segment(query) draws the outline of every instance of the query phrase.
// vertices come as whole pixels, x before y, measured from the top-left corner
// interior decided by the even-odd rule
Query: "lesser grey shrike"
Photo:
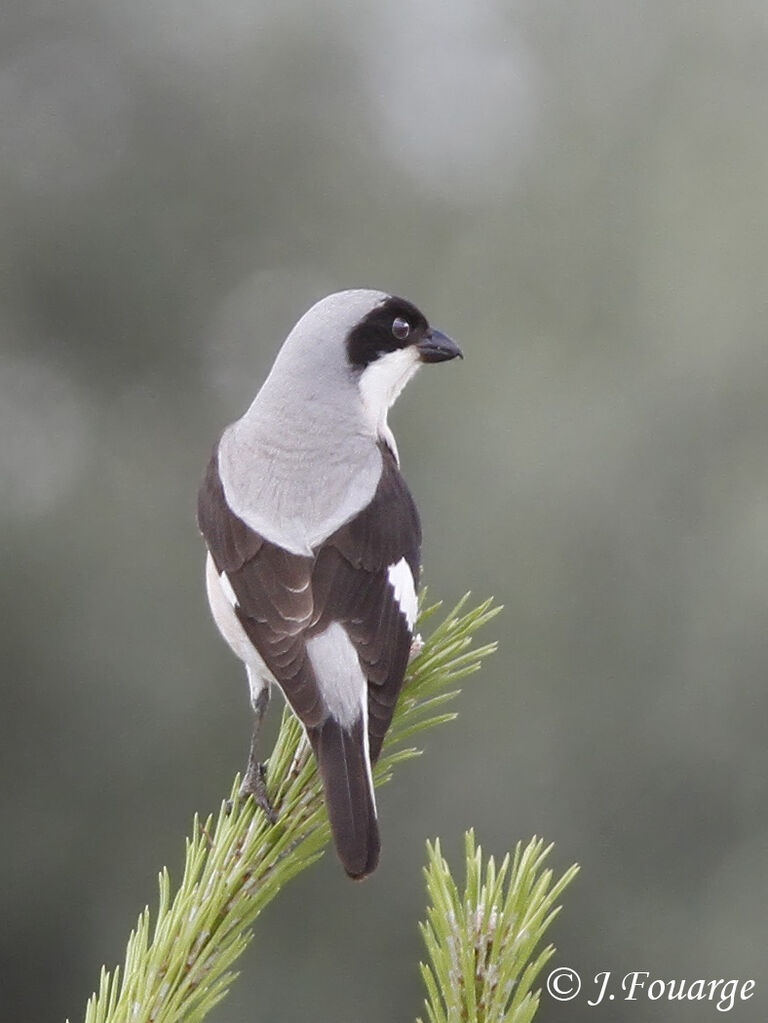
[[[376,869],[380,847],[372,773],[395,708],[408,663],[417,611],[421,532],[418,510],[400,472],[397,446],[387,422],[388,410],[421,364],[446,361],[461,355],[459,347],[408,301],[374,290],[348,290],[325,297],[307,312],[288,335],[263,386],[245,415],[226,429],[213,453],[199,494],[198,521],[208,548],[206,579],[211,612],[225,640],[246,666],[255,718],[254,738],[243,786],[271,816],[262,767],[255,756],[255,735],[273,683],[277,684],[303,726],[318,763],[335,847],[346,872],[361,879]]]

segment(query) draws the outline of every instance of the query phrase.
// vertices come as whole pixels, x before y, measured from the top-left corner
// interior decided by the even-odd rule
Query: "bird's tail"
[[[348,875],[355,879],[362,879],[376,868],[379,856],[380,842],[370,769],[365,740],[365,724],[362,717],[348,731],[331,717],[318,727],[307,730],[320,770],[334,843],[339,857]]]

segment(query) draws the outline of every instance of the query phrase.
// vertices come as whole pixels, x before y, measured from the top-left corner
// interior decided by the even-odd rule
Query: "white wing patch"
[[[418,602],[412,572],[405,558],[401,558],[399,562],[388,567],[388,580],[394,591],[394,596],[401,612],[405,618],[410,630],[413,630],[416,621],[418,610]]]
[[[338,622],[332,622],[325,631],[307,641],[306,647],[318,684],[319,690],[330,713],[343,728],[350,728],[360,716],[362,707],[367,707],[367,680],[361,668],[357,653],[344,627]]]

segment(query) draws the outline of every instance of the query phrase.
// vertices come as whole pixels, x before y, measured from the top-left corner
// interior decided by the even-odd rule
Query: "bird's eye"
[[[392,334],[399,340],[404,340],[408,338],[411,330],[410,324],[404,319],[400,317],[394,319],[392,326]]]

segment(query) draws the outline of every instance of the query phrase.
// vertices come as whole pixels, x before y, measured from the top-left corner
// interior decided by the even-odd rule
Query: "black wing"
[[[314,614],[311,581],[314,558],[294,555],[261,537],[232,512],[226,500],[218,469],[218,459],[215,452],[210,461],[198,496],[198,523],[218,572],[226,574],[237,600],[234,610],[249,639],[283,690],[295,712],[307,727],[316,726],[324,719],[324,708],[306,649],[306,639]]]
[[[199,495],[198,522],[219,573],[226,572],[237,599],[236,613],[246,633],[304,723],[310,728],[322,720],[321,698],[306,651],[306,640],[324,631],[334,621],[342,623],[354,645],[369,684],[369,731],[372,761],[376,760],[391,719],[407,666],[412,634],[389,581],[388,570],[405,558],[417,588],[420,568],[421,529],[416,507],[389,448],[382,446],[383,470],[372,503],[318,547],[313,558],[292,554],[262,538],[233,513],[226,501],[219,474],[216,454],[211,459]]]
[[[306,727],[320,766],[337,850],[349,874],[362,877],[375,867],[379,848],[373,794],[370,790],[360,719],[350,729],[341,727],[328,713],[307,649],[307,642],[335,622],[341,624],[355,649],[368,685],[368,756],[375,763],[390,724],[406,670],[413,635],[388,573],[404,559],[412,574],[414,589],[418,586],[421,534],[417,510],[391,451],[382,445],[382,476],[370,505],[326,539],[309,558],[289,553],[253,531],[229,509],[213,454],[199,495],[198,522],[219,573],[225,572],[237,601],[234,610],[247,635]]]
[[[400,606],[389,578],[389,569],[405,559],[413,578],[414,591],[419,587],[421,531],[417,509],[391,451],[382,445],[383,471],[377,490],[370,505],[328,538],[318,551],[313,580],[316,607],[321,608],[320,630],[332,621],[341,621],[355,647],[368,683],[369,721],[368,725],[371,761],[375,764],[392,718],[407,666],[412,640],[412,631]]]

